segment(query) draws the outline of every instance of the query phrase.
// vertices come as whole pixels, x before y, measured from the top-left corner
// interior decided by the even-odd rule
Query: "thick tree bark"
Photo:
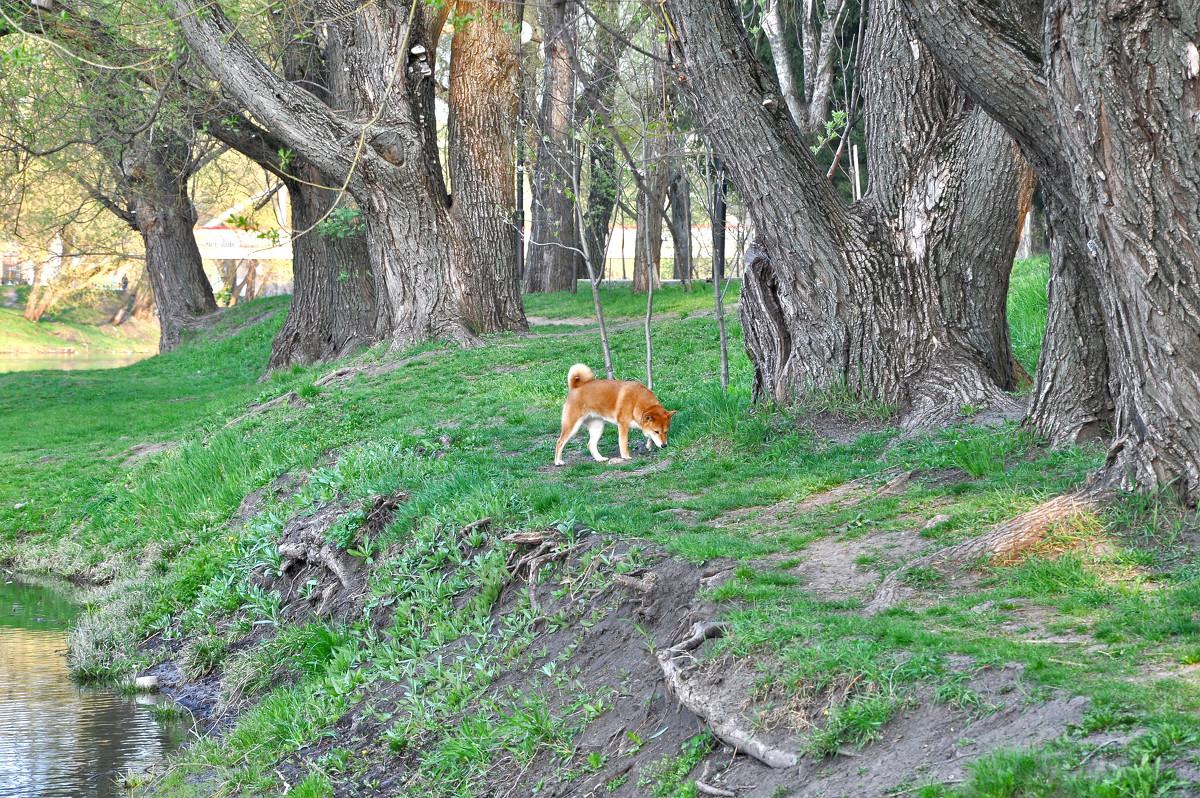
[[[449,150],[448,163],[454,192],[449,212],[452,225],[451,280],[462,315],[477,333],[526,329],[516,257],[517,237],[510,220],[516,203],[514,162],[518,51],[512,32],[520,28],[519,5],[495,0],[457,0],[456,11],[460,20],[451,44],[449,140],[455,144]],[[573,214],[573,202],[566,209]]]
[[[375,282],[369,267],[365,237],[361,232],[340,238],[323,236],[313,231],[292,240],[293,258],[293,293],[287,319],[273,342],[268,368],[272,370],[293,365],[309,365],[339,358],[373,343],[376,315]],[[291,165],[300,180],[285,179],[290,198],[292,227],[296,232],[309,230],[322,219],[337,200],[337,192],[316,187],[326,183],[325,177],[307,163]]]
[[[424,7],[383,2],[367,5],[350,15],[331,12],[327,50],[332,94],[346,98],[347,113],[335,113],[311,94],[286,82],[263,64],[216,5],[199,15],[188,0],[176,0],[175,8],[189,46],[237,100],[295,152],[336,182],[344,182],[363,212],[368,254],[376,284],[377,315],[374,336],[402,346],[444,336],[474,342],[475,334],[525,328],[516,279],[497,279],[514,271],[511,245],[484,252],[464,241],[463,213],[452,210],[440,166],[429,57],[434,41],[428,38]],[[451,91],[451,112],[456,118],[449,144],[451,153],[464,144],[458,137],[472,130],[486,130],[512,101],[512,86],[494,99],[495,109],[479,102],[456,106],[464,92]],[[509,179],[504,187],[464,186],[464,181],[497,179],[498,171],[486,168],[462,170],[470,155],[450,159],[450,182],[464,192],[464,207],[476,196],[502,197],[511,190],[511,158],[507,158]],[[464,48],[469,40],[501,41],[472,23],[458,32]],[[503,28],[495,13],[484,13],[477,22]],[[492,54],[501,63],[510,59],[504,51]],[[501,212],[507,221],[511,205]],[[492,145],[477,143],[481,151]]]
[[[158,129],[151,142],[149,135],[141,138],[126,147],[118,163],[118,177],[132,224],[142,236],[145,249],[145,266],[153,291],[161,332],[159,352],[169,352],[180,344],[182,331],[194,326],[199,318],[215,311],[217,306],[193,232],[198,217],[188,194],[190,149],[186,143],[166,130]]]
[[[571,61],[574,36],[573,24],[567,20],[567,0],[556,0],[541,6],[540,19],[544,37],[543,93],[538,118],[540,136],[532,182],[531,237],[527,260],[525,292],[536,293],[570,290],[574,287],[577,237],[572,186],[575,155],[571,134],[574,122],[575,77]]]
[[[873,3],[867,35],[865,83],[870,190],[861,202],[847,208],[773,98],[773,88],[751,53],[737,10],[729,0],[668,0],[666,7],[675,33],[668,40],[686,98],[747,200],[757,237],[747,252],[740,310],[748,353],[755,365],[755,395],[788,403],[813,390],[840,389],[898,407],[905,429],[954,421],[969,409],[978,418],[1023,416],[1022,407],[1004,392],[1014,384],[1004,299],[1016,241],[1018,186],[1015,151],[1000,127],[974,107],[913,40],[894,0]]]
[[[1200,2],[1116,4],[1089,0],[1033,0],[1011,7],[975,0],[952,4],[928,0],[906,0],[923,39],[952,70],[956,78],[1013,133],[1046,185],[1052,185],[1079,234],[1081,260],[1095,284],[1106,325],[1114,398],[1114,437],[1101,481],[1108,485],[1150,490],[1168,485],[1187,504],[1200,500],[1200,385],[1200,209],[1200,67]]]
[[[1107,338],[1097,285],[1085,264],[1085,245],[1079,239],[1078,228],[1065,212],[1057,195],[1045,191],[1047,224],[1050,242],[1050,272],[1047,327],[1035,378],[1028,423],[1054,445],[1073,444],[1104,438],[1111,433],[1113,418]]]
[[[220,130],[235,137],[234,147],[283,179],[290,199],[293,261],[293,291],[288,315],[272,346],[268,367],[272,370],[293,365],[309,365],[336,359],[376,342],[375,325],[377,312],[375,278],[371,270],[365,237],[361,232],[340,236],[321,235],[315,228],[341,199],[339,192],[327,188],[333,181],[301,155],[285,163],[279,159],[287,145],[247,122],[240,126],[220,125]],[[306,36],[291,14],[281,21],[281,38],[289,42],[283,54],[284,79],[311,88],[333,108],[346,107],[349,99],[332,94],[329,65],[317,40]],[[252,130],[255,135],[235,135]]]
[[[210,96],[207,102],[197,102],[197,123],[205,125],[211,134],[284,182],[290,201],[292,233],[293,289],[287,318],[272,345],[268,368],[272,370],[293,365],[306,365],[333,360],[376,342],[375,278],[371,270],[364,236],[361,232],[339,237],[322,235],[314,228],[338,201],[340,192],[328,187],[334,182],[302,156],[293,156],[285,162],[280,155],[288,150],[286,143],[246,119],[239,109]],[[309,40],[295,39],[284,57],[285,78],[316,88],[329,83],[323,56]],[[334,102],[327,87],[324,93]]]

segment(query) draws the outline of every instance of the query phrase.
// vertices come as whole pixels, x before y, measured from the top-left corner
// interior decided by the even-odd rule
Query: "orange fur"
[[[628,435],[630,429],[638,429],[651,441],[660,447],[666,446],[671,417],[678,411],[667,411],[648,388],[638,382],[609,380],[596,380],[590,368],[583,364],[575,364],[569,371],[567,380],[569,393],[563,409],[561,433],[555,449],[555,465],[563,465],[562,450],[567,441],[584,425],[588,428],[590,437],[588,447],[594,459],[601,462],[609,460],[598,453],[597,444],[606,423],[617,424],[621,459],[629,459]]]

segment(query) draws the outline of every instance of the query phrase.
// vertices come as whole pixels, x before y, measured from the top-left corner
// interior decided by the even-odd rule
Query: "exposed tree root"
[[[642,578],[638,578],[623,574],[613,574],[613,583],[644,593],[648,593],[653,591],[657,585],[658,581],[657,573],[651,572]]]
[[[528,585],[531,605],[535,611],[541,611],[535,594],[541,569],[549,563],[565,559],[581,545],[564,546],[566,541],[563,535],[556,530],[544,530],[514,532],[502,538],[503,542],[516,546],[528,545],[537,546],[534,550],[518,557],[516,552],[511,556],[507,565],[511,578],[516,578],[524,571]]]
[[[900,601],[899,593],[905,576],[913,567],[940,566],[954,563],[967,564],[982,560],[1001,562],[1012,559],[1039,544],[1048,530],[1054,525],[1092,513],[1100,506],[1097,494],[1093,490],[1086,489],[1049,500],[1022,514],[1003,522],[987,533],[955,545],[949,546],[913,561],[889,574],[878,587],[872,600],[865,609],[865,614],[872,615],[890,608]]]
[[[921,374],[912,375],[906,386],[900,408],[900,426],[905,433],[942,427],[966,420],[975,425],[988,425],[1008,420],[1020,420],[1026,416],[1026,404],[1015,399],[993,382],[979,365],[961,356],[947,355],[930,361]],[[968,418],[963,415],[965,408],[971,408]]]
[[[707,723],[715,736],[738,751],[749,755],[773,768],[795,767],[799,759],[795,752],[769,746],[756,738],[755,734],[736,713],[731,711],[706,690],[705,686],[694,683],[690,678],[694,670],[691,666],[695,659],[690,653],[701,646],[706,640],[723,636],[727,627],[721,623],[693,623],[690,636],[674,646],[659,652],[657,656],[667,685],[683,706]]]
[[[223,426],[222,431],[243,421],[285,404],[292,408],[306,406],[307,402],[294,391],[289,391],[288,393],[266,402],[256,405],[246,413],[228,422]]]

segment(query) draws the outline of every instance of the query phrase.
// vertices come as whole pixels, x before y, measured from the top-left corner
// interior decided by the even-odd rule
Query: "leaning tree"
[[[120,34],[111,9],[57,6],[50,1],[34,5],[0,0],[0,36],[47,40],[56,44],[52,61],[42,49],[16,49],[9,55],[6,82],[38,83],[40,115],[26,115],[9,126],[17,137],[8,143],[48,158],[74,148],[87,148],[104,166],[105,176],[85,181],[91,196],[141,235],[161,329],[160,352],[179,345],[181,332],[217,308],[193,233],[197,217],[189,191],[189,180],[208,158],[188,120],[167,103],[162,89],[142,79],[149,63],[167,60],[168,51],[133,45]],[[86,176],[65,158],[58,161],[80,180]],[[59,113],[46,113],[53,106]]]
[[[863,199],[851,205],[840,196],[813,157],[771,79],[753,55],[738,6],[730,0],[667,0],[662,7],[672,70],[697,124],[705,130],[744,197],[755,227],[755,239],[747,253],[740,311],[747,348],[755,367],[755,394],[787,402],[813,390],[844,390],[898,407],[904,428],[937,425],[970,412],[991,416],[1024,414],[1022,407],[1004,391],[1014,386],[1015,370],[1005,312],[1007,288],[1017,237],[1020,158],[1002,128],[969,101],[912,35],[896,0],[871,3],[862,69],[870,187]]]
[[[365,240],[352,201],[306,157],[293,153],[284,141],[256,122],[241,107],[222,94],[208,89],[200,76],[187,69],[179,78],[179,88],[198,127],[260,166],[286,187],[290,207],[293,289],[287,318],[272,344],[268,367],[274,369],[338,359],[376,341],[376,288]],[[285,14],[264,16],[260,35],[285,80],[303,86],[333,109],[345,108],[348,100],[333,93],[327,49],[317,35],[312,7],[300,3]]]
[[[445,336],[471,342],[478,333],[525,329],[515,259],[516,236],[510,222],[515,196],[513,157],[516,71],[515,6],[491,0],[453,2],[456,24],[451,44],[447,159],[448,187],[443,176],[434,103],[433,64],[446,17],[430,14],[424,5],[382,1],[347,10],[338,4],[317,3],[316,10],[328,23],[324,28],[331,94],[345,98],[345,107],[337,110],[268,66],[216,4],[173,0],[180,28],[190,48],[235,100],[290,149],[351,194],[361,209],[370,261],[376,284],[377,337],[403,345]]]
[[[1054,379],[1072,382],[1075,374],[1093,375],[1076,388],[1086,398],[1100,376],[1110,374],[1115,408],[1112,415],[1113,439],[1099,486],[1153,490],[1167,486],[1187,504],[1200,500],[1200,251],[1200,0],[1153,0],[1117,3],[1098,0],[903,0],[922,42],[976,101],[1003,122],[1033,164],[1055,204],[1046,206],[1055,233],[1062,236],[1069,283],[1051,287],[1075,305],[1066,323],[1082,323],[1078,341],[1102,327],[1104,339],[1064,349],[1079,360]]]

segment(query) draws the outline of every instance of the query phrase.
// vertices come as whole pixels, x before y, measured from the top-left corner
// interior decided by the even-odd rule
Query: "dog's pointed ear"
[[[667,411],[667,413],[668,417],[672,417],[679,411],[675,410],[669,410],[671,411]]]

